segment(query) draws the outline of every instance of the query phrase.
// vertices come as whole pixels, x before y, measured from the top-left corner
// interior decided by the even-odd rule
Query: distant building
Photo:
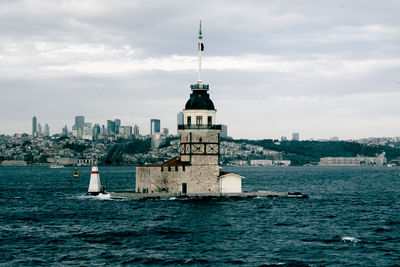
[[[163,128],[163,134],[166,138],[169,134],[169,132],[168,128]]]
[[[85,123],[83,127],[82,128],[82,139],[87,140],[93,140],[93,134],[92,123]]]
[[[85,120],[84,116],[78,115],[80,116],[75,116],[75,125],[73,125],[77,127],[75,128],[83,127],[85,122]]]
[[[283,141],[287,141],[287,137],[285,136],[281,136],[281,143]]]
[[[115,135],[116,131],[116,126],[115,121],[111,120],[107,120],[107,135],[108,135],[112,136]]]
[[[221,130],[220,137],[223,138],[227,138],[228,136],[228,132],[227,125],[221,125]]]
[[[92,131],[93,135],[94,140],[95,139],[98,138],[98,137],[101,133],[101,128],[99,124],[95,124],[93,127]]]
[[[37,136],[38,131],[37,126],[37,119],[35,115],[32,119],[32,136]]]
[[[66,124],[62,129],[62,135],[63,137],[67,137],[68,135],[68,128]]]
[[[273,161],[271,160],[250,160],[250,165],[257,166],[271,166],[273,165]]]
[[[177,115],[177,125],[183,125],[184,123],[184,114],[183,112],[179,112]]]
[[[120,130],[119,130],[121,126],[121,121],[120,119],[116,119],[114,120],[115,124],[115,132],[116,134],[120,133]]]
[[[133,134],[135,138],[138,138],[140,133],[139,132],[139,128],[135,123],[133,130]]]
[[[125,139],[130,139],[132,136],[132,126],[121,126],[119,132],[120,135]]]
[[[299,141],[300,140],[299,137],[299,133],[297,132],[293,133],[292,134],[292,140],[295,141]]]
[[[323,166],[354,166],[369,165],[373,165],[380,166],[386,164],[386,161],[385,152],[382,153],[376,157],[366,157],[362,156],[352,157],[328,157],[320,158],[320,161],[318,165]]]
[[[160,133],[160,120],[158,119],[151,119],[150,124],[150,135],[153,135],[155,133]]]
[[[339,138],[337,137],[330,137],[330,141],[339,141]]]
[[[44,127],[44,136],[50,136],[50,129],[48,124],[46,123]]]
[[[166,140],[165,136],[161,135],[161,133],[154,133],[151,137],[151,149],[155,149],[160,147],[161,145],[165,144]]]
[[[43,134],[43,130],[41,125],[42,124],[38,123],[38,129],[37,133],[38,135],[42,135]]]

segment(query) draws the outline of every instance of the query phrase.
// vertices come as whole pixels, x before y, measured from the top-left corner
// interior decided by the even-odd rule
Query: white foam
[[[347,242],[356,243],[360,241],[360,240],[354,237],[345,236],[344,238],[343,236],[341,240],[344,242]]]
[[[110,197],[112,196],[108,193],[106,194],[100,193],[97,195],[79,195],[75,197],[78,199],[86,199],[103,200],[114,200]]]

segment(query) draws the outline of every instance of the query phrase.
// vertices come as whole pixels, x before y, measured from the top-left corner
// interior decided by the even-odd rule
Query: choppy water
[[[400,256],[400,168],[342,168],[298,167],[276,168],[246,167],[225,169],[233,170],[246,177],[243,183],[243,191],[250,191],[262,189],[280,191],[300,191],[309,195],[310,199],[257,199],[234,201],[122,201],[110,200],[107,195],[99,197],[85,197],[90,175],[90,168],[80,168],[80,179],[72,178],[73,168],[55,169],[40,167],[0,167],[0,265],[197,265],[211,266],[230,265],[259,266],[324,266],[328,265],[399,266]],[[101,180],[110,190],[134,188],[134,167],[100,167]]]

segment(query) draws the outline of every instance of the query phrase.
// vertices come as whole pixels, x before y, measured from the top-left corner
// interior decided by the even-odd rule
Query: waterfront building
[[[177,126],[181,136],[180,149],[180,156],[174,158],[161,164],[137,166],[136,171],[136,192],[149,193],[179,193],[183,194],[192,193],[236,193],[241,192],[241,182],[243,177],[233,173],[224,173],[220,171],[219,161],[220,153],[220,141],[221,125],[216,125],[216,110],[208,92],[209,85],[203,83],[201,73],[201,58],[204,47],[202,40],[201,24],[200,27],[198,40],[199,54],[199,64],[198,79],[197,83],[190,86],[192,91],[184,109],[184,123]]]
[[[160,120],[158,119],[151,119],[150,124],[150,135],[153,135],[153,133],[160,133]]]
[[[323,166],[360,166],[364,165],[379,166],[386,164],[387,160],[386,162],[385,152],[382,152],[382,153],[375,157],[366,157],[362,156],[352,157],[328,157],[320,158],[320,161],[318,165]]]
[[[300,140],[299,137],[299,133],[297,132],[293,133],[292,134],[292,141],[299,141]]]
[[[32,136],[37,136],[38,132],[37,125],[37,119],[35,115],[32,119]]]

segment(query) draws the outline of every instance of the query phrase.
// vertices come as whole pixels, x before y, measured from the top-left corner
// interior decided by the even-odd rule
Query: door
[[[187,193],[187,183],[182,183],[182,193],[185,194]]]

